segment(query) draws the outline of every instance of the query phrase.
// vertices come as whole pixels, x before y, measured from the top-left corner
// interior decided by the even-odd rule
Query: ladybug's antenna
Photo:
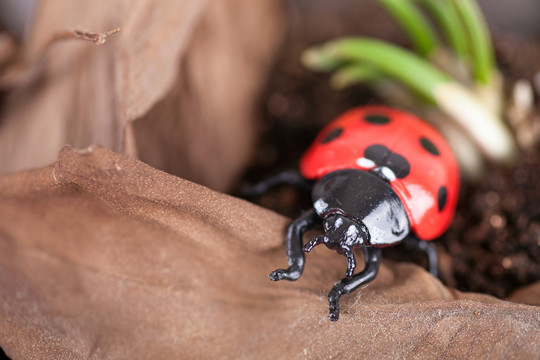
[[[315,247],[319,245],[324,243],[328,247],[338,251],[338,253],[345,255],[347,258],[347,268],[345,274],[346,278],[350,278],[353,276],[356,265],[356,260],[351,246],[343,242],[338,244],[331,243],[330,238],[326,235],[319,235],[310,239],[310,241],[303,246],[303,251],[307,253],[311,251]],[[357,239],[354,240],[358,241]]]

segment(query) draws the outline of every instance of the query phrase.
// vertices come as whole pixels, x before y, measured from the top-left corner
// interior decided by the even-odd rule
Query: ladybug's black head
[[[353,247],[357,247],[363,245],[366,234],[360,223],[340,214],[332,214],[323,220],[323,224],[325,235],[323,235],[324,243],[329,249],[336,250],[338,253],[343,254],[347,252],[352,251]]]
[[[352,276],[355,268],[354,248],[362,246],[385,246],[392,245],[402,240],[408,234],[410,227],[406,211],[399,197],[393,189],[390,183],[373,173],[355,169],[344,169],[327,174],[316,183],[312,191],[313,205],[317,214],[322,218],[325,234],[314,237],[304,246],[304,251],[308,252],[316,245],[323,244],[341,254],[347,256],[347,267],[346,276]]]
[[[349,218],[339,213],[332,213],[323,219],[323,226],[325,234],[314,237],[304,247],[304,252],[309,252],[314,247],[320,244],[325,244],[327,248],[334,250],[348,258],[347,265],[346,277],[352,277],[356,264],[353,249],[363,245],[367,242],[368,236],[365,226],[360,222]]]

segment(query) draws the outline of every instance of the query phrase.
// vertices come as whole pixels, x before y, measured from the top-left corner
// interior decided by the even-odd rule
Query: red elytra
[[[371,170],[377,166],[380,161],[391,168],[393,159],[406,159],[408,169],[401,175],[390,179],[390,184],[400,198],[407,212],[412,231],[422,240],[431,240],[441,235],[449,226],[453,218],[456,206],[459,186],[459,171],[454,155],[443,137],[432,127],[416,116],[405,111],[384,106],[364,106],[349,111],[340,116],[324,128],[300,160],[300,171],[306,179],[317,180],[331,172],[344,169],[352,169]],[[384,157],[373,160],[373,148],[381,148],[388,151]]]

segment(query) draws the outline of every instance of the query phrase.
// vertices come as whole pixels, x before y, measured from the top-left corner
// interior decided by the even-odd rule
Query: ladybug
[[[283,182],[312,185],[313,208],[300,216],[289,225],[286,236],[286,251],[289,268],[274,270],[268,277],[272,280],[297,280],[302,274],[305,263],[304,252],[308,252],[321,243],[347,257],[347,266],[344,279],[335,284],[329,294],[330,320],[335,321],[339,319],[339,298],[376,278],[381,260],[381,248],[397,244],[404,241],[428,255],[430,273],[437,274],[437,258],[435,249],[429,241],[439,237],[449,226],[454,216],[459,186],[459,173],[457,164],[450,148],[444,139],[435,129],[413,114],[385,106],[365,106],[349,110],[327,125],[300,159],[299,173],[284,173],[257,185],[251,192],[258,193]],[[316,236],[303,246],[302,234],[322,221],[324,234]],[[355,275],[356,260],[353,251],[356,247],[364,250],[365,268]]]

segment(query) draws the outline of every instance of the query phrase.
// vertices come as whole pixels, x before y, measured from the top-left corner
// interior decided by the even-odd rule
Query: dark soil
[[[453,225],[440,242],[441,277],[447,284],[463,290],[488,293],[500,297],[505,297],[516,288],[540,280],[540,153],[538,149],[523,155],[516,166],[510,169],[492,167],[480,184],[463,186],[456,216]]]
[[[484,179],[477,184],[463,183],[456,216],[451,229],[440,239],[436,241],[439,255],[440,277],[448,285],[464,291],[482,292],[504,298],[515,289],[540,279],[540,147],[522,155],[515,167],[509,168],[490,167]],[[300,52],[311,43],[322,41],[321,22],[293,13],[291,35],[285,45],[283,54],[272,75],[261,108],[264,120],[260,130],[261,139],[254,162],[244,178],[244,183],[254,183],[283,170],[295,168],[302,153],[322,127],[340,113],[354,106],[380,102],[369,90],[360,86],[339,92],[330,89],[327,75],[315,74],[301,67],[298,61]],[[531,77],[534,69],[530,65],[530,56],[515,59],[516,46],[525,46],[527,55],[540,50],[524,39],[502,34],[497,44],[498,59],[505,74],[511,80],[520,77]],[[309,193],[289,186],[281,186],[254,200],[258,204],[295,218],[301,211],[311,206]],[[416,261],[421,263],[425,260],[400,246],[385,249],[385,257],[400,261]],[[395,37],[398,43],[403,41],[384,15],[377,12],[372,14],[371,23],[376,22],[386,29],[381,37],[390,38]],[[340,23],[329,30],[331,37],[348,32]],[[331,21],[323,26],[332,27]],[[306,22],[299,26],[299,21]]]

